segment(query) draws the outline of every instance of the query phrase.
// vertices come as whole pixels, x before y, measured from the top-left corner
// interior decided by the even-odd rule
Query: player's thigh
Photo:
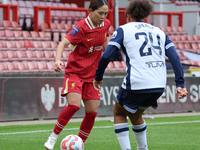
[[[127,109],[126,111],[122,105],[120,105],[116,100],[115,105],[113,111],[114,116],[121,116],[126,117],[128,114]]]
[[[129,113],[128,116],[131,121],[132,124],[135,125],[139,125],[143,123],[144,123],[144,121],[142,117],[143,113],[144,113],[145,109],[141,109],[139,107],[135,113]]]
[[[72,105],[76,105],[76,106],[80,107],[81,103],[81,99],[82,95],[79,93],[71,92],[66,95],[66,96],[68,104]]]
[[[100,102],[100,100],[93,100],[89,99],[91,100],[83,100],[85,107],[85,111],[88,112],[97,112]]]

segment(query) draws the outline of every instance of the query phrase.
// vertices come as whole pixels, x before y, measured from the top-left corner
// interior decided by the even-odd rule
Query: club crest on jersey
[[[80,30],[78,27],[74,27],[70,32],[70,34],[69,32],[70,36],[75,36]]]
[[[117,31],[113,31],[115,32],[113,33],[111,38],[115,38],[117,35]]]

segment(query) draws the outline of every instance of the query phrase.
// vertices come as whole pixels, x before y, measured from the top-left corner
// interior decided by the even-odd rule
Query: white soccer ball
[[[64,138],[63,139],[61,142],[60,146],[61,150],[84,150],[84,144],[82,140],[79,136],[71,134],[72,135],[69,135]]]

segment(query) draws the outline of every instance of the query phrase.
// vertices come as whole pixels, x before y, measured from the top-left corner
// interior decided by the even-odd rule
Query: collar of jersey
[[[94,26],[91,20],[89,14],[87,18],[85,18],[85,20],[88,26],[91,30],[96,28],[98,28]],[[100,26],[100,27],[104,26],[104,21]]]

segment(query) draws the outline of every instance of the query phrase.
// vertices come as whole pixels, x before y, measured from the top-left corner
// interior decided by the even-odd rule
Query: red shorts
[[[71,78],[65,78],[64,80],[63,87],[62,91],[61,96],[66,96],[66,94],[71,92],[80,93],[82,95],[82,99],[88,99],[86,100],[95,99],[100,100],[100,92],[94,89],[93,84],[94,83],[84,82],[79,79]]]

